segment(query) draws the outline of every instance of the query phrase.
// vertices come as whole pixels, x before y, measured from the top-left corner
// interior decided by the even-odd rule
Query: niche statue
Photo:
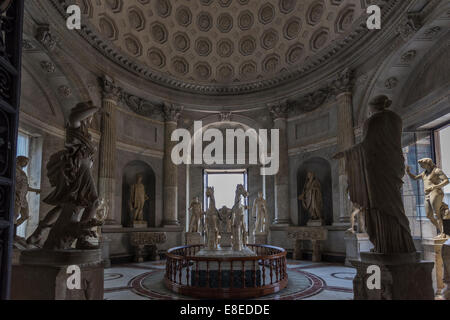
[[[428,158],[425,158],[418,161],[419,164],[425,171],[418,175],[412,174],[409,165],[406,169],[407,174],[414,180],[422,180],[424,185],[425,197],[425,209],[428,219],[435,225],[439,232],[436,239],[442,239],[446,238],[443,224],[448,206],[443,202],[444,196],[443,188],[450,183],[448,178],[440,168],[435,165],[432,159]]]
[[[258,196],[254,201],[252,211],[252,215],[256,218],[255,233],[256,234],[267,234],[267,225],[269,218],[268,220],[267,211],[267,204],[262,192],[258,192]]]
[[[40,194],[41,190],[30,187],[28,181],[28,177],[23,169],[27,166],[29,162],[29,158],[22,156],[18,156],[16,162],[17,162],[16,169],[16,176],[15,199],[15,209],[14,213],[15,215],[14,220],[16,229],[26,221],[29,219],[29,207],[27,197],[28,192],[34,192]]]
[[[147,195],[145,191],[145,187],[142,182],[143,182],[143,175],[139,173],[136,177],[136,183],[131,186],[130,201],[129,205],[131,214],[132,221],[137,222],[144,222],[144,216],[143,211],[146,200],[147,202],[150,198]]]
[[[348,181],[350,200],[363,210],[365,215],[366,230],[370,240],[374,246],[373,252],[383,254],[408,254],[416,251],[409,226],[409,222],[405,214],[401,191],[405,167],[401,141],[402,133],[402,120],[397,114],[386,109],[391,105],[391,101],[385,96],[378,96],[369,103],[373,114],[364,124],[363,137],[362,142],[345,151],[334,155],[335,159],[345,158],[345,162]]]
[[[196,233],[200,232],[199,228],[203,215],[202,207],[198,197],[195,197],[191,202],[189,209],[191,212],[189,228],[189,233]]]
[[[322,217],[323,203],[322,193],[320,181],[316,178],[315,174],[308,171],[305,184],[302,194],[298,198],[302,203],[303,208],[309,212],[310,216],[310,221],[322,221]]]
[[[103,225],[102,221],[97,220],[96,215],[100,203],[95,184],[91,171],[96,150],[88,129],[98,108],[92,105],[92,101],[79,104],[71,110],[68,124],[66,128],[65,149],[52,155],[47,165],[47,175],[51,185],[54,189],[48,197],[42,201],[54,207],[39,224],[32,236],[27,239],[27,243],[36,246],[42,246],[44,231],[49,230],[48,236],[43,245],[44,249],[53,250],[63,250],[70,249],[76,240],[76,249],[95,249],[99,248],[87,240],[91,236],[95,237],[96,233],[91,229]]]

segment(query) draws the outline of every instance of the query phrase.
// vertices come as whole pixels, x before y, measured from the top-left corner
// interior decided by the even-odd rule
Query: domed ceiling
[[[365,1],[361,0],[107,0],[77,0],[93,29],[109,42],[131,61],[137,63],[140,73],[151,74],[154,80],[169,79],[171,84],[183,87],[191,85],[213,88],[223,87],[250,88],[250,84],[254,84],[272,80],[285,74],[299,70],[312,58],[333,42],[343,41],[346,33],[352,29],[353,22],[364,14]]]

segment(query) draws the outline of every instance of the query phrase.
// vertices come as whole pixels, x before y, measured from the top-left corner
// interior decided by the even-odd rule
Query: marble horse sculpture
[[[235,203],[232,209],[233,214],[232,219],[232,245],[233,251],[240,251],[246,246],[247,242],[248,235],[245,226],[244,216],[244,212],[247,208],[247,206],[243,205],[241,199],[244,198],[248,198],[249,194],[245,189],[243,185],[239,184],[236,189]]]
[[[216,208],[216,204],[214,194],[214,187],[207,187],[206,195],[209,200],[209,206],[206,212],[205,222],[206,226],[206,242],[208,250],[218,250],[219,237],[218,216],[218,212]]]

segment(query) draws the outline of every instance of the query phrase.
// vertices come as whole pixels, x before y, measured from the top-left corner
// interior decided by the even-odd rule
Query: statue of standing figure
[[[350,217],[351,224],[351,228],[348,229],[347,232],[354,233],[363,234],[361,233],[366,233],[365,222],[364,212],[362,208],[356,203],[353,203],[353,210]]]
[[[201,204],[198,197],[195,197],[191,202],[189,209],[191,212],[189,228],[189,232],[192,233],[196,233],[200,232],[199,226],[201,222],[201,220],[203,216],[203,212]]]
[[[242,197],[247,198],[249,194],[247,192],[242,184],[241,184],[236,187],[235,203],[232,209],[233,214],[232,219],[232,247],[233,251],[241,251],[247,245],[248,239],[248,234],[246,230],[244,215],[244,210],[248,209],[248,207],[242,204],[241,199]]]
[[[29,158],[22,156],[18,156],[16,162],[17,162],[16,169],[16,176],[15,199],[15,215],[14,220],[16,229],[29,219],[29,207],[27,197],[28,192],[33,192],[40,195],[41,190],[33,188],[29,186],[28,178],[24,170],[27,166],[29,162]]]
[[[267,204],[262,192],[259,192],[257,197],[254,201],[252,209],[252,216],[256,218],[255,230],[255,234],[267,234],[267,226],[269,219],[268,220],[267,209]]]
[[[444,193],[443,188],[449,184],[450,182],[448,178],[440,168],[435,165],[432,159],[428,158],[425,158],[418,161],[419,164],[425,171],[418,175],[412,174],[409,165],[405,170],[412,180],[422,180],[424,184],[425,198],[425,209],[427,217],[436,227],[439,233],[435,239],[442,239],[446,238],[443,223],[445,212],[448,207],[443,201],[444,197]]]
[[[132,221],[139,222],[144,221],[144,206],[146,202],[150,199],[147,195],[145,191],[145,187],[143,183],[143,175],[139,173],[136,177],[136,183],[131,186],[130,201],[130,209],[132,217]]]
[[[206,226],[206,242],[208,250],[218,250],[219,238],[218,215],[216,207],[215,199],[214,194],[214,187],[207,187],[206,195],[209,200],[209,206],[206,212],[205,222]]]
[[[76,240],[76,248],[82,250],[95,249],[99,247],[88,242],[88,238],[96,235],[92,229],[104,223],[96,219],[99,202],[97,190],[91,170],[93,166],[96,149],[89,128],[92,122],[94,115],[99,109],[90,102],[77,104],[70,112],[66,133],[65,148],[51,156],[47,166],[47,175],[51,185],[54,189],[50,195],[42,201],[54,207],[39,224],[32,236],[27,239],[27,243],[36,246],[42,246],[44,231],[50,230],[43,246],[48,250],[65,250],[70,249]]]
[[[370,240],[374,246],[373,252],[381,254],[407,254],[416,252],[408,220],[405,213],[401,191],[405,169],[404,158],[402,148],[402,120],[399,115],[392,111],[388,110],[392,102],[387,96],[379,96],[370,101],[372,115],[364,124],[363,137],[361,142],[346,150],[335,155],[334,159],[345,158],[345,169],[347,174],[349,193],[351,202],[355,203],[364,210],[366,230]]]
[[[321,185],[319,180],[318,180],[313,172],[308,172],[307,174],[306,181],[304,187],[303,192],[298,198],[302,203],[304,209],[307,210],[310,215],[310,221],[322,221],[323,200],[322,195]]]

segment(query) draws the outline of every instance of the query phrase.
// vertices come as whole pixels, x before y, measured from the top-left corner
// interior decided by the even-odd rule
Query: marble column
[[[163,223],[164,227],[170,227],[179,226],[180,224],[178,217],[178,176],[177,172],[178,168],[173,162],[171,158],[171,152],[177,142],[171,141],[172,132],[177,129],[178,121],[180,117],[182,109],[181,107],[170,104],[164,104],[165,126],[164,164],[164,178],[163,176],[164,185],[163,189],[164,199]]]
[[[287,104],[278,104],[269,106],[274,122],[274,129],[279,129],[279,170],[275,178],[274,190],[275,206],[274,225],[282,226],[286,226],[290,224],[289,190],[289,168],[287,134],[287,116],[288,108]]]
[[[119,224],[120,217],[116,217],[115,206],[115,188],[116,182],[115,177],[116,155],[116,108],[121,95],[121,88],[117,87],[113,80],[106,76],[101,79],[102,87],[102,99],[101,122],[101,133],[99,151],[99,174],[98,183],[99,197],[104,199],[109,206],[109,213],[105,224],[112,225]]]
[[[336,95],[338,114],[337,118],[338,122],[337,145],[339,151],[343,151],[353,146],[355,142],[353,119],[352,92],[352,71],[346,70],[339,74],[337,79],[333,83],[334,88]],[[339,162],[339,202],[340,206],[339,211],[339,223],[348,224],[350,221],[350,215],[352,211],[352,205],[349,199],[347,190],[348,184],[345,169],[345,160],[341,159]]]

